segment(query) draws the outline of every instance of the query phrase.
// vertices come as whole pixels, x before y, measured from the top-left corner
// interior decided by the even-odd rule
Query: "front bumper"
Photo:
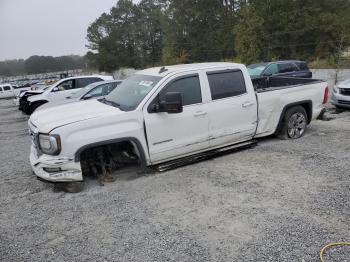
[[[350,96],[346,96],[338,93],[332,93],[331,100],[331,104],[341,107],[350,108]]]
[[[38,156],[36,149],[34,145],[31,146],[30,161],[33,171],[35,175],[44,180],[52,182],[74,182],[83,181],[83,178],[81,169],[80,162],[75,162],[73,158],[60,157],[45,155]],[[49,172],[46,170],[47,168],[51,169],[55,168],[59,168],[61,171]]]

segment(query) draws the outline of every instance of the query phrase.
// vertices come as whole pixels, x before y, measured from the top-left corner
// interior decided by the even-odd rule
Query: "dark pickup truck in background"
[[[306,62],[295,60],[291,61],[279,61],[266,63],[262,63],[252,64],[247,67],[250,75],[252,78],[264,76],[280,76],[287,77],[308,78],[312,78],[312,73],[309,69]]]

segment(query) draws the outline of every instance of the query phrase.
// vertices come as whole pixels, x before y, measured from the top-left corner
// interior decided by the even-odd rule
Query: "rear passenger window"
[[[207,73],[211,92],[212,100],[215,100],[230,97],[237,96],[246,93],[246,89],[245,82],[243,75],[241,71],[231,71],[229,72],[223,72]]]
[[[291,64],[287,63],[283,63],[285,64],[278,64],[279,72],[280,73],[282,73],[293,72],[294,70]]]
[[[12,89],[8,86],[4,86],[4,91],[10,91]]]
[[[200,83],[198,75],[194,75],[196,76],[192,76],[179,79],[174,81],[169,84],[163,89],[159,95],[159,100],[164,102],[165,98],[165,94],[169,92],[178,92],[182,94],[183,100],[183,106],[200,103],[202,102],[201,89]]]
[[[296,63],[299,68],[301,71],[305,71],[309,70],[309,69],[306,63],[304,62],[299,62],[297,63]]]
[[[77,81],[76,88],[81,88],[85,87],[90,84],[93,83],[98,82],[103,80],[99,78],[95,78],[91,77],[89,78],[80,78],[75,80]]]

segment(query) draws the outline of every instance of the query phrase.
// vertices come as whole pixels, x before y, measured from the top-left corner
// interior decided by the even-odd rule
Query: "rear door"
[[[228,69],[230,70],[216,71],[208,71],[207,74],[208,84],[210,88],[211,96],[211,101],[208,105],[209,125],[209,131],[210,147],[216,147],[231,144],[252,139],[256,130],[257,118],[257,105],[255,93],[252,89],[247,90],[246,81],[250,81],[249,76],[244,76],[241,70],[237,69]]]
[[[187,74],[187,73],[175,77],[165,83],[159,92],[157,92],[149,104],[144,109],[145,126],[151,161],[155,163],[181,157],[207,148],[209,147],[208,138],[208,116],[205,104],[203,104],[203,83],[198,73]],[[152,113],[151,107],[159,101],[164,101],[164,97],[167,92],[181,92],[183,99],[183,112],[176,114],[170,114],[163,112]]]

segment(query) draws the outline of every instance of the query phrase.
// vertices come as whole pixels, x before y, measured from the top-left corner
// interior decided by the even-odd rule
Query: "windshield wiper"
[[[118,109],[121,105],[113,101],[108,100],[105,98],[104,98],[100,101],[103,103],[111,105],[115,107],[118,107]]]

